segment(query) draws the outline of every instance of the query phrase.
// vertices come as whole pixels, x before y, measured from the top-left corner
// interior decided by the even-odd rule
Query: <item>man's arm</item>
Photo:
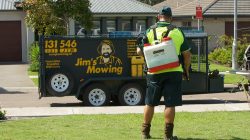
[[[141,33],[138,35],[137,42],[137,54],[141,56],[145,55],[143,53],[143,48],[145,43],[149,43],[147,36],[147,34],[150,30],[152,28],[148,28],[150,29],[147,29],[145,33]]]
[[[182,57],[182,66],[184,71],[185,77],[188,81],[189,79],[189,73],[191,62],[191,53],[190,51],[191,49],[185,36],[185,35],[182,30],[178,28],[179,30],[182,34],[184,38],[184,41],[182,45],[181,44],[181,49],[180,49]]]
[[[185,50],[187,51],[182,52],[184,67],[184,72],[186,75],[187,80],[189,80],[189,71],[191,63],[191,54],[190,50]]]

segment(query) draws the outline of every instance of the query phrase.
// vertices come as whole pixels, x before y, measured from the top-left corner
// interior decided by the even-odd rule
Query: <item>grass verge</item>
[[[28,74],[31,79],[35,85],[36,86],[38,86],[38,72],[36,72],[28,71]]]
[[[10,139],[17,140],[58,140],[130,140],[140,140],[140,132],[143,115],[141,114],[122,114],[118,115],[79,115],[69,116],[53,117],[11,121],[0,122],[0,138],[4,140]],[[181,112],[176,114],[175,129],[175,133],[179,138],[181,140],[214,140],[219,139],[223,140],[250,139],[250,135],[249,131],[250,125],[250,112],[215,112],[193,113],[187,113]],[[163,121],[163,114],[157,113],[155,115],[152,123],[151,134],[154,139],[163,139],[163,130],[164,126]]]
[[[38,72],[36,72],[28,71],[28,75],[33,76],[37,76],[38,74]]]

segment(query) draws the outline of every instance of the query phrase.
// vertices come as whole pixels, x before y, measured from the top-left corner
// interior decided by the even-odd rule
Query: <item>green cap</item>
[[[159,12],[160,15],[164,15],[170,17],[172,17],[172,11],[170,7],[166,6],[164,6]]]

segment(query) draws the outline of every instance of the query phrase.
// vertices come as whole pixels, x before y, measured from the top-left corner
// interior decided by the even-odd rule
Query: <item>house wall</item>
[[[217,47],[217,42],[220,36],[225,35],[225,19],[205,19],[203,23],[204,29],[205,31],[208,35],[208,51],[212,51],[213,49]]]
[[[21,21],[21,31],[22,47],[22,62],[28,63],[28,46],[33,42],[34,38],[34,33],[29,29],[26,26],[24,18],[25,18],[25,13],[21,11],[1,11],[0,17],[0,21]],[[14,31],[9,31],[12,32],[16,32]]]
[[[226,34],[226,30],[229,30],[232,32],[234,31],[234,29],[233,27],[228,29],[226,29],[225,24],[225,23],[229,21],[233,22],[233,18],[220,18],[222,19],[214,18],[208,18],[204,20],[205,33],[206,32],[207,32],[209,37],[209,42],[208,40],[209,47],[209,51],[213,50],[217,45],[217,43],[216,43],[220,36],[224,35]],[[249,28],[250,26],[250,18],[238,18],[237,22],[239,23],[243,21],[245,22],[249,22]],[[238,27],[239,29],[239,25],[238,23]],[[238,32],[239,34],[239,31]]]
[[[233,21],[233,18],[204,18],[203,21],[200,22],[200,26],[204,26],[204,29],[205,31],[208,35],[208,51],[212,51],[213,49],[217,47],[217,42],[220,36],[225,35],[226,31],[225,26],[225,22],[230,21],[234,22]],[[182,27],[182,22],[186,21],[190,21],[192,25],[192,27],[197,27],[198,23],[199,22],[195,19],[189,18],[177,18],[179,19],[174,19],[173,24],[175,24],[177,26]],[[250,18],[238,18],[238,22],[247,21],[249,22],[250,20]],[[231,29],[226,29],[229,30],[233,30],[233,28]],[[250,28],[250,23],[249,26]]]
[[[210,19],[203,19],[205,20],[200,20],[200,27],[202,27],[203,26],[205,31],[208,35],[208,49],[209,51],[213,50],[216,46],[216,44],[218,37],[224,34],[225,34],[225,20],[223,19],[218,20]],[[187,22],[187,21],[191,22],[191,26],[198,29],[198,20],[196,19],[188,18],[185,18],[181,19],[177,19],[172,23],[179,27],[181,27],[183,26],[182,22]]]

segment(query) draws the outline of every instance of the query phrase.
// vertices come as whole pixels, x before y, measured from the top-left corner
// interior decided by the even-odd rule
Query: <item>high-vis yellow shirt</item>
[[[177,55],[180,56],[182,52],[190,49],[181,30],[177,28],[175,28],[169,32],[168,37],[170,37],[173,41],[174,44],[176,48]],[[157,39],[160,43],[161,42],[168,29],[167,28],[168,25],[170,25],[170,23],[164,22],[157,22],[156,33]],[[178,71],[183,72],[182,66],[181,63],[178,67],[172,68],[167,69],[163,70],[153,73],[148,73],[151,74],[157,74],[167,72],[173,72]],[[148,39],[148,43],[151,43],[149,44],[154,45],[155,39],[154,41],[154,36],[153,29],[148,29],[146,33]]]

